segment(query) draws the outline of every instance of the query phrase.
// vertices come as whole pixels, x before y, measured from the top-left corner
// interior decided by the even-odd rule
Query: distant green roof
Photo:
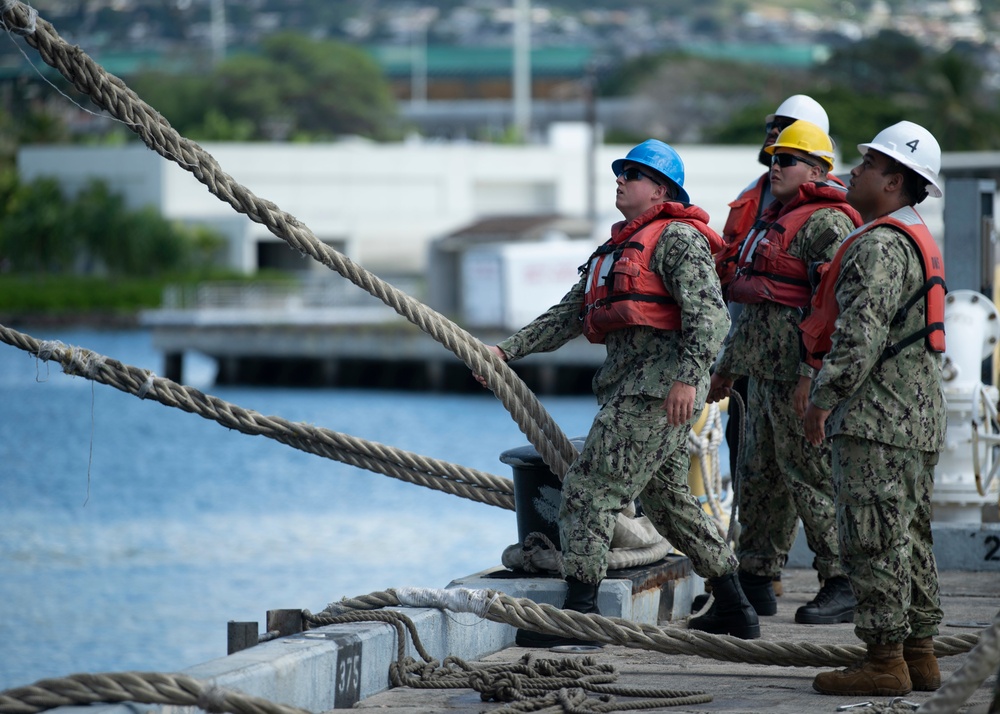
[[[784,45],[766,44],[706,42],[683,42],[679,49],[694,56],[767,65],[808,67],[825,60],[830,55],[827,46],[811,44]],[[427,75],[432,76],[508,76],[513,66],[513,52],[511,47],[471,47],[429,46],[426,51]],[[93,58],[113,75],[127,77],[139,71],[153,69],[170,74],[196,71],[196,56],[192,54],[170,54],[149,50],[133,52],[108,51],[94,54]],[[595,52],[590,47],[574,46],[533,48],[531,52],[531,70],[533,76],[578,76],[584,73]],[[416,52],[411,46],[386,46],[364,47],[388,77],[410,76]],[[18,57],[8,64],[0,66],[0,79],[32,74],[36,71]],[[54,70],[39,59],[33,63],[45,76],[56,74]]]
[[[779,45],[775,44],[707,42],[692,41],[681,43],[680,49],[691,55],[705,58],[729,60],[754,64],[802,67],[808,67],[824,61],[829,57],[830,51],[825,45],[809,44]]]
[[[150,50],[146,51],[102,53],[94,55],[93,59],[105,68],[108,72],[117,76],[128,76],[141,71],[155,70],[168,74],[175,74],[194,71],[197,65],[196,56],[190,53],[173,55],[157,51]]]
[[[478,75],[509,75],[513,65],[513,52],[511,47],[467,47],[429,46],[426,51],[427,74],[431,76]],[[531,71],[534,76],[555,75],[578,75],[583,73],[594,52],[589,47],[548,47],[531,49]],[[402,46],[374,46],[365,48],[380,66],[387,76],[407,76],[411,74],[415,57],[415,48]]]

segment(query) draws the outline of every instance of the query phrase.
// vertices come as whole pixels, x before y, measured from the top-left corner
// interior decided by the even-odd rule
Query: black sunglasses
[[[802,163],[812,167],[818,167],[818,164],[807,160],[795,155],[786,153],[778,154],[776,153],[772,155],[771,161],[771,165],[777,165],[782,168],[787,168],[795,165],[801,162]]]
[[[780,131],[779,132],[783,130],[792,124],[794,120],[791,121],[782,119],[783,120],[773,120],[765,123],[765,129],[768,134],[776,128]]]
[[[639,180],[640,178],[644,177],[658,185],[662,185],[662,183],[652,176],[642,171],[635,167],[629,167],[622,170],[617,176],[627,182]]]

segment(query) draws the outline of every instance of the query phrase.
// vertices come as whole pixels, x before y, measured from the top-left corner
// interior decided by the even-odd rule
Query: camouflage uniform
[[[825,444],[819,451],[806,442],[803,422],[794,412],[792,395],[800,376],[811,376],[811,368],[800,362],[799,309],[768,301],[746,304],[725,344],[716,372],[724,377],[749,376],[744,459],[738,483],[739,519],[742,527],[737,552],[743,571],[754,575],[775,577],[780,574],[796,536],[798,517],[802,520],[807,541],[816,558],[814,564],[821,580],[845,575],[840,565],[835,526],[834,488],[830,471],[830,448]],[[855,228],[850,218],[841,210],[822,208],[813,213],[788,246],[788,252],[808,264],[815,261],[829,262],[844,237]]]
[[[691,425],[669,426],[663,402],[676,380],[696,387],[695,407],[705,403],[710,366],[730,326],[707,240],[688,224],[675,220],[663,231],[650,264],[682,308],[682,328],[676,332],[639,326],[611,331],[606,337],[607,357],[592,381],[600,407],[581,452],[568,471],[562,486],[562,504],[559,518],[564,575],[595,584],[605,577],[611,536],[617,513],[640,496],[644,511],[662,535],[689,556],[697,573],[707,578],[735,572],[736,558],[687,486],[688,461],[687,438]],[[581,309],[586,288],[583,278],[559,303],[499,345],[511,360],[536,352],[552,351],[582,333]]]
[[[827,435],[831,437],[841,557],[858,601],[855,618],[856,635],[868,644],[887,644],[936,635],[942,615],[930,524],[930,496],[933,486],[933,471],[945,436],[946,420],[940,357],[928,351],[920,340],[892,358],[879,362],[885,347],[925,326],[925,303],[919,300],[901,325],[890,325],[897,310],[925,281],[918,250],[894,228],[881,225],[862,235],[847,249],[835,290],[840,311],[830,349],[813,384],[811,400],[819,408],[833,410],[826,422]]]

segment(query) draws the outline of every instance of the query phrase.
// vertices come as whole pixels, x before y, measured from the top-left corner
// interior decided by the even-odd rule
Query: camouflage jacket
[[[766,301],[744,305],[732,331],[726,340],[717,370],[720,375],[731,376],[748,375],[758,379],[793,381],[800,376],[811,376],[812,370],[800,360],[801,356],[798,324],[802,318],[800,309]],[[814,212],[788,246],[789,253],[802,259],[806,265],[816,261],[830,262],[842,240],[855,228],[850,218],[841,211],[829,207]]]
[[[846,251],[836,287],[836,298],[840,310],[832,340],[832,346],[813,382],[811,400],[820,408],[833,410],[827,422],[827,435],[845,434],[904,448],[935,452],[943,446],[946,427],[946,407],[941,378],[941,356],[928,351],[923,340],[914,343],[894,357],[881,361],[882,352],[888,346],[925,326],[925,304],[921,300],[909,312],[902,325],[892,326],[891,322],[898,309],[924,282],[922,264],[916,247],[896,229],[881,225],[860,237]]]
[[[706,397],[709,369],[730,326],[712,256],[704,237],[688,224],[676,220],[667,226],[660,238],[650,264],[681,307],[683,328],[674,332],[647,327],[626,328],[610,332],[606,338],[607,357],[593,378],[593,390],[602,404],[614,394],[641,394],[656,397],[666,397],[674,381],[681,381],[697,388],[697,405]],[[581,279],[559,303],[498,345],[512,360],[537,352],[553,351],[582,333],[581,309],[585,292],[585,277]]]

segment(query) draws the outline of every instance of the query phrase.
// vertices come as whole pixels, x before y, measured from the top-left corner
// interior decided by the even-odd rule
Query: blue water
[[[64,373],[57,363],[45,363],[14,347],[0,343],[0,604],[0,690],[73,673],[135,670],[170,672],[225,655],[228,620],[264,622],[266,610],[284,608],[322,609],[331,601],[400,586],[444,587],[450,580],[499,564],[503,549],[518,539],[514,512],[431,490],[292,449],[264,437],[243,435],[200,417]],[[498,459],[502,451],[527,442],[498,400],[490,394],[456,395],[317,389],[214,388],[212,360],[188,354],[184,382],[239,406],[337,431],[504,476],[512,474]],[[80,346],[136,366],[162,372],[162,361],[146,331],[25,330],[30,336]],[[586,432],[597,406],[589,396],[541,399],[563,431],[572,437]]]

